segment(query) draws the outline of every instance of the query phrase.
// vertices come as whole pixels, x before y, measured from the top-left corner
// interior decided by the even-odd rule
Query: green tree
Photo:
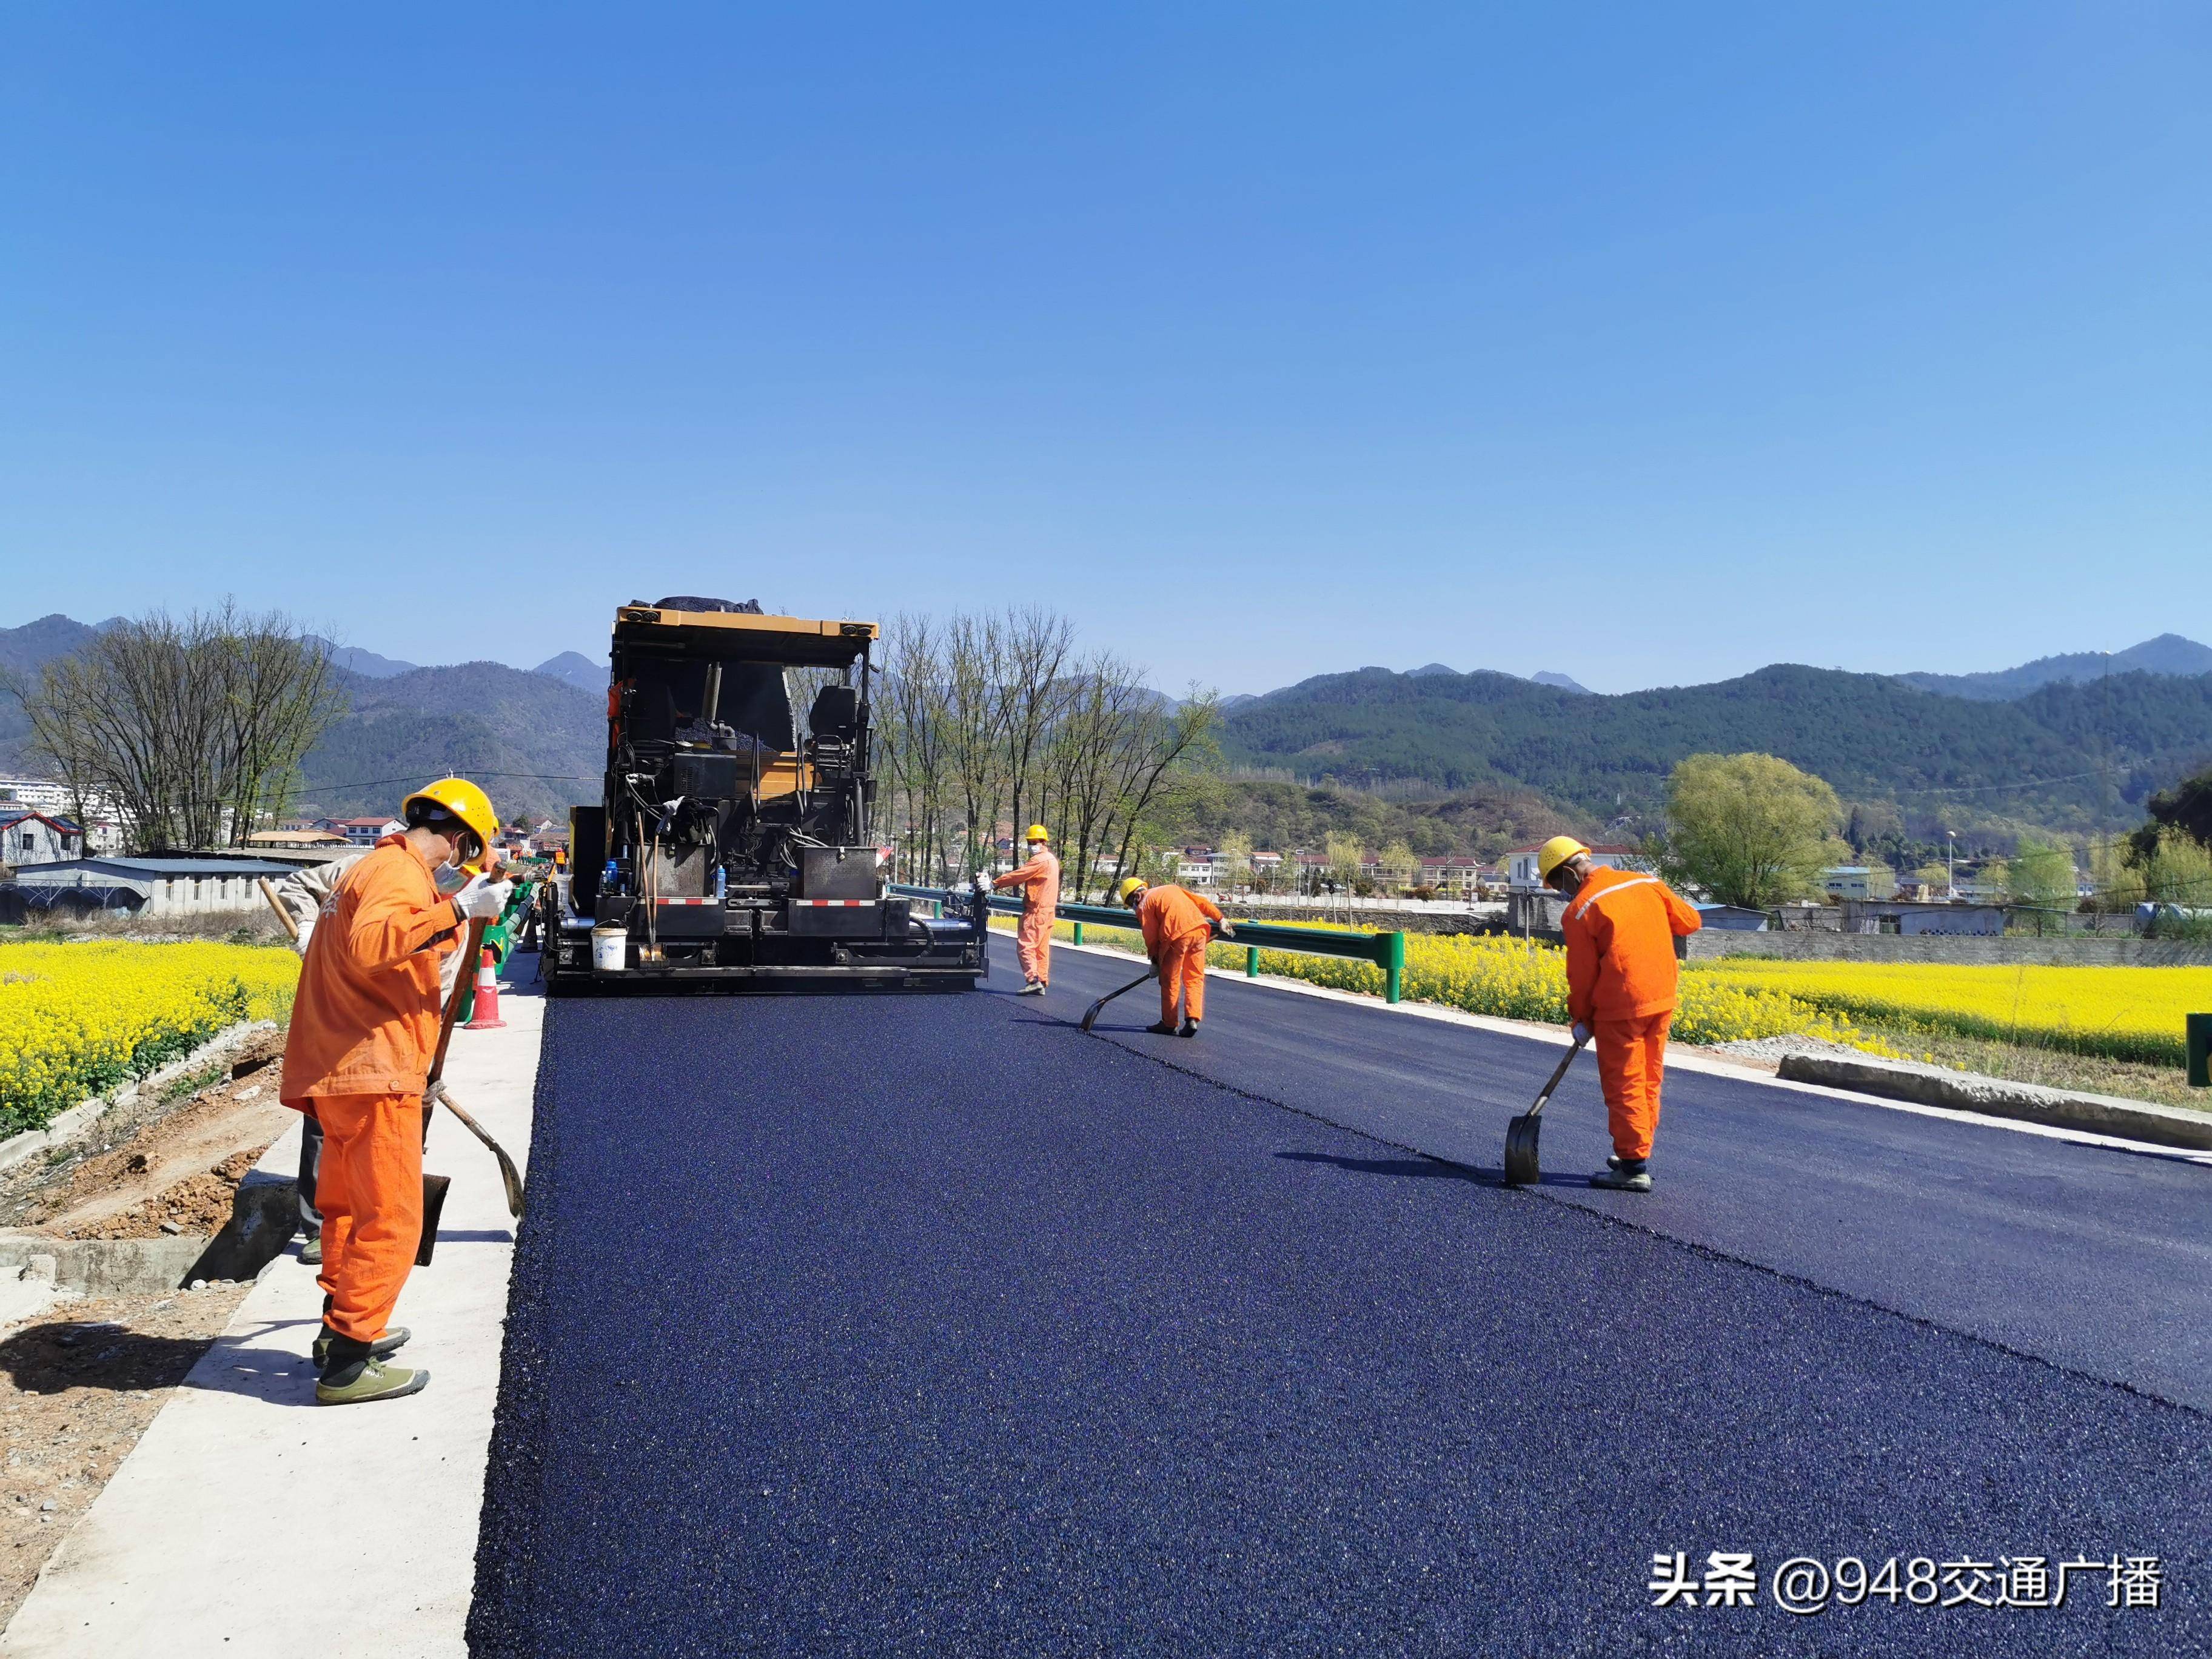
[[[1395,891],[1411,885],[1419,870],[1418,858],[1409,843],[1403,838],[1391,841],[1378,857],[1378,875],[1385,891]]]
[[[2009,864],[2010,890],[2015,902],[2040,908],[2071,910],[2076,903],[2077,875],[2072,851],[2058,842],[2024,834]]]
[[[1215,871],[1218,885],[1225,891],[1243,890],[1249,886],[1253,845],[1250,836],[1240,830],[1231,830],[1222,836],[1216,847]]]
[[[1662,871],[1672,881],[1701,887],[1720,902],[1764,908],[1821,891],[1821,874],[1841,813],[1836,793],[1827,783],[1770,754],[1692,755],[1677,763],[1669,777],[1667,795],[1667,832],[1658,850]]]
[[[1340,891],[1350,890],[1358,879],[1364,860],[1364,849],[1358,837],[1332,833],[1326,838],[1325,851],[1327,877]]]

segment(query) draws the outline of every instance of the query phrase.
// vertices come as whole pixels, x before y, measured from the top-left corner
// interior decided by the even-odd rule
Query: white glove
[[[464,922],[478,918],[494,921],[502,914],[512,890],[512,883],[506,881],[495,882],[480,875],[465,886],[453,899],[457,916]]]
[[[1589,1028],[1579,1022],[1572,1025],[1571,1034],[1572,1040],[1578,1044],[1587,1042],[1592,1036]]]

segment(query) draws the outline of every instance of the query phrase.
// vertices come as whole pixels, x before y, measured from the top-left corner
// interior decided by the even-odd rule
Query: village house
[[[1544,887],[1537,872],[1537,856],[1542,842],[1511,849],[1507,855],[1508,885],[1517,891],[1539,891]],[[1640,848],[1626,844],[1598,844],[1589,848],[1592,864],[1600,867],[1640,869],[1647,863]]]
[[[83,852],[83,833],[74,822],[46,811],[11,804],[0,805],[0,865],[21,867],[76,859]]]

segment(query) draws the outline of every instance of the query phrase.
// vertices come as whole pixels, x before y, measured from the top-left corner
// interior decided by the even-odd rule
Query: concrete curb
[[[2212,1114],[2152,1103],[2051,1088],[1909,1062],[1795,1053],[1782,1059],[1779,1075],[1785,1080],[1844,1089],[1943,1109],[2012,1119],[2197,1151],[2212,1150]]]

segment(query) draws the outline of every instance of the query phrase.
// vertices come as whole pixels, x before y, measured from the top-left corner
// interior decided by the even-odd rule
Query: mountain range
[[[1847,799],[1893,801],[1908,822],[2012,820],[2079,830],[2134,822],[2142,797],[2212,762],[2212,677],[2130,672],[2086,681],[2057,677],[2007,700],[1924,690],[1904,678],[1780,664],[1726,682],[1615,696],[1571,693],[1499,673],[1400,674],[1377,668],[1316,678],[1243,703],[1225,716],[1222,749],[1231,761],[1311,778],[1425,780],[1452,791],[1517,786],[1601,817],[1649,815],[1659,804],[1672,765],[1692,752],[1755,750],[1775,754],[1825,778]]]
[[[302,799],[331,817],[389,810],[399,788],[452,771],[483,779],[500,808],[507,813],[562,817],[572,800],[592,797],[604,752],[605,665],[568,651],[528,672],[488,661],[433,668],[325,641],[349,708],[304,761]],[[45,661],[76,651],[112,622],[88,626],[57,613],[0,633],[0,770],[33,769],[27,754],[28,721],[5,678],[33,675]]]
[[[1263,695],[1224,699],[1222,749],[1227,761],[1309,779],[1423,781],[1444,789],[1547,799],[1582,822],[1650,813],[1675,761],[1700,750],[1772,752],[1826,778],[1849,800],[1893,802],[1906,819],[2029,822],[2075,830],[2134,822],[2142,797],[2212,762],[2212,647],[2168,634],[2122,651],[2049,657],[1995,673],[1872,675],[1784,664],[1711,684],[1601,696],[1550,672],[1530,678],[1432,664],[1403,673],[1373,667],[1316,677]],[[605,744],[603,663],[568,651],[526,671],[489,661],[429,668],[350,647],[331,648],[349,708],[306,760],[306,796],[331,814],[383,810],[400,786],[452,769],[483,776],[504,811],[557,815],[595,781]],[[21,676],[94,637],[98,629],[56,614],[0,633],[0,670]],[[23,767],[27,723],[13,695],[0,686],[0,769]]]

